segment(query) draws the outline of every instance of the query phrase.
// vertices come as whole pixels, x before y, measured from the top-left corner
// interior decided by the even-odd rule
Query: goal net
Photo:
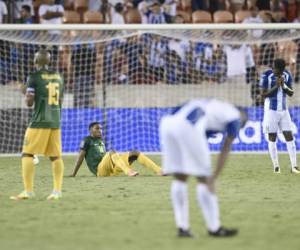
[[[262,131],[263,108],[259,93],[259,80],[261,73],[271,66],[274,58],[284,58],[294,78],[295,96],[289,99],[289,107],[293,122],[297,148],[300,148],[300,138],[297,132],[300,125],[299,107],[300,103],[299,87],[300,73],[300,31],[299,26],[291,24],[283,26],[262,25],[255,29],[250,25],[234,25],[216,26],[202,25],[172,26],[163,25],[159,26],[137,26],[133,30],[132,26],[117,27],[113,26],[56,26],[46,30],[36,30],[37,26],[12,26],[1,25],[0,30],[0,154],[21,152],[23,138],[32,110],[26,107],[20,86],[24,85],[29,74],[34,71],[33,58],[35,52],[43,46],[52,53],[52,67],[63,75],[65,87],[62,115],[62,129],[63,153],[78,152],[81,139],[89,134],[88,129],[89,122],[101,121],[105,141],[108,150],[113,149],[119,151],[138,150],[148,152],[160,152],[158,129],[160,118],[175,106],[192,98],[218,98],[243,107],[247,110],[250,119],[235,141],[233,147],[234,151],[267,151],[267,142]],[[219,150],[223,135],[218,135],[210,140],[210,148],[215,151]],[[283,137],[279,136],[278,144],[279,150],[286,150]]]

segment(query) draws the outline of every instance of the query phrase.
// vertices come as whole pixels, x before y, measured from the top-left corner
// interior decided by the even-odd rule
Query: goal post
[[[35,52],[42,47],[50,51],[52,56],[51,67],[63,74],[65,85],[65,93],[62,112],[62,136],[64,153],[73,153],[78,151],[80,142],[84,136],[88,135],[88,124],[93,121],[101,121],[107,148],[119,151],[138,150],[148,152],[160,152],[158,132],[159,121],[163,115],[171,111],[173,107],[192,98],[217,98],[244,107],[247,111],[250,119],[245,129],[241,130],[239,136],[234,142],[233,150],[237,152],[263,152],[267,150],[267,142],[262,132],[263,107],[259,96],[259,77],[263,71],[269,68],[275,57],[284,58],[294,79],[295,94],[289,101],[289,109],[293,120],[296,145],[300,150],[300,137],[298,133],[300,126],[300,84],[300,24],[226,24],[160,25],[6,25],[0,25],[0,154],[17,153],[21,152],[23,138],[32,110],[25,106],[23,95],[20,91],[20,86],[24,85],[29,74],[34,71],[33,58]],[[223,136],[218,135],[209,141],[212,151],[219,151]],[[283,137],[279,135],[278,150],[286,150]]]

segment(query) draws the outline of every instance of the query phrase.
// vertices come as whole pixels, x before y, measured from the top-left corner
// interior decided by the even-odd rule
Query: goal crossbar
[[[300,29],[300,23],[268,23],[256,24],[252,23],[248,24],[223,23],[219,24],[162,24],[158,25],[152,24],[125,24],[121,25],[107,24],[60,24],[62,25],[34,24],[27,25],[19,24],[0,24],[0,30],[59,30],[155,30],[168,30],[172,29],[181,30],[244,30],[267,29],[272,30],[295,29]]]

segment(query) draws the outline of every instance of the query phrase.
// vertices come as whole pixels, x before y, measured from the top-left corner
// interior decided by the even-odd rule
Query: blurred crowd
[[[251,17],[251,10],[255,9],[260,12],[259,19],[251,20],[253,22],[299,22],[300,0],[0,0],[0,23],[21,23],[25,24],[36,23],[48,23],[52,24],[67,23],[110,23],[114,24],[133,23],[148,23],[152,24],[169,23],[229,22],[241,22],[246,18]]]
[[[64,76],[67,92],[74,93],[74,107],[88,107],[93,106],[95,84],[100,84],[104,86],[115,84],[199,84],[204,83],[221,84],[232,78],[229,82],[244,82],[251,85],[251,96],[253,100],[253,105],[261,105],[260,101],[256,98],[258,94],[259,76],[263,68],[270,66],[276,57],[284,58],[296,81],[300,81],[300,40],[293,40],[252,44],[227,43],[219,44],[200,41],[194,41],[183,36],[179,39],[146,33],[138,35],[132,35],[121,38],[83,44],[49,46],[53,59],[53,67],[61,72]],[[274,22],[299,22],[298,13],[300,1],[228,0],[143,0],[41,0],[37,1],[29,0],[0,1],[0,21],[28,24],[32,23],[53,24],[82,22],[87,23],[112,23],[116,24],[129,23],[170,23],[233,22],[253,23]],[[28,75],[33,69],[33,57],[40,45],[12,42],[0,40],[0,84],[8,84],[12,82],[25,83]],[[261,30],[254,30],[247,34],[253,38],[264,40],[265,33]],[[61,32],[54,35],[60,36]]]
[[[259,82],[259,76],[262,70],[272,65],[274,58],[279,57],[284,57],[295,78],[295,82],[299,82],[300,68],[296,65],[300,65],[300,41],[294,41],[271,43],[256,45],[219,45],[206,42],[197,42],[186,39],[169,38],[159,35],[146,33],[139,35],[133,35],[126,38],[120,38],[107,41],[83,44],[52,46],[47,48],[52,54],[53,67],[63,74],[67,92],[74,93],[74,107],[93,107],[94,89],[96,85],[104,86],[122,84],[200,84],[204,83],[221,84],[228,82],[238,82],[251,85],[251,95],[254,105],[260,105],[256,98],[258,94]],[[25,44],[0,40],[0,84],[25,83],[29,73],[33,71],[33,58],[40,45]]]

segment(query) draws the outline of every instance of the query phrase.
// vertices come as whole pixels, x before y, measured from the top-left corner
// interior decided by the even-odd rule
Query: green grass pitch
[[[219,196],[222,221],[223,225],[237,227],[241,230],[239,236],[231,239],[214,239],[207,236],[201,213],[197,206],[195,196],[195,180],[189,181],[190,199],[190,214],[191,228],[196,237],[195,239],[177,239],[169,195],[171,178],[154,176],[150,171],[144,169],[137,165],[136,169],[140,171],[141,175],[133,178],[123,176],[107,178],[96,178],[91,176],[86,167],[82,166],[77,177],[73,178],[66,177],[64,181],[64,196],[62,200],[51,202],[45,200],[52,187],[52,179],[50,163],[43,158],[36,170],[36,196],[34,200],[17,202],[7,199],[11,195],[16,194],[22,190],[21,177],[20,159],[16,157],[0,157],[0,250],[16,249],[27,250],[88,250],[92,249],[103,250],[144,250],[209,249],[239,250],[244,249],[255,250],[262,249],[295,250],[300,248],[299,230],[300,224],[300,177],[289,173],[289,163],[287,155],[280,155],[281,167],[281,175],[273,175],[270,161],[268,155],[231,155],[223,172],[217,183],[217,191]],[[65,175],[72,173],[75,157],[69,156],[65,158]],[[151,156],[156,162],[160,163],[160,156]]]

